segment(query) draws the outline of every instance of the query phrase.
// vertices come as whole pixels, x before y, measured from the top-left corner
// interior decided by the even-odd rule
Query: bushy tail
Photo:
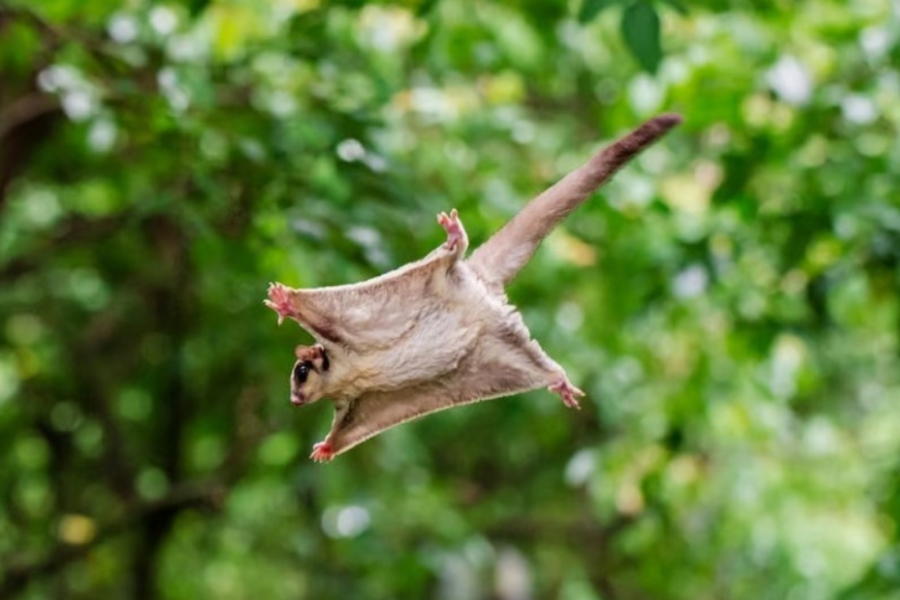
[[[472,254],[468,262],[479,274],[492,284],[504,286],[526,265],[542,240],[549,234],[558,223],[582,203],[620,168],[640,152],[659,139],[682,120],[678,114],[663,114],[649,120],[628,134],[596,154],[582,166],[573,171],[533,200],[503,227]]]

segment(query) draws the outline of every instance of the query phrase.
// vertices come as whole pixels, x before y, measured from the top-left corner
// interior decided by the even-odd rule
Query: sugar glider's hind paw
[[[444,228],[448,235],[448,238],[443,247],[454,252],[462,245],[464,251],[468,243],[467,235],[458,216],[457,210],[453,208],[449,214],[442,212],[437,215],[438,223]]]
[[[265,305],[274,310],[278,313],[278,325],[281,325],[285,317],[293,317],[295,314],[289,288],[280,283],[270,283],[268,290],[268,299],[264,301]]]
[[[312,452],[310,456],[311,459],[316,462],[326,462],[331,461],[334,457],[334,452],[327,441],[325,441],[314,444]]]
[[[577,398],[586,395],[582,391],[571,384],[564,375],[557,382],[548,386],[548,390],[559,395],[567,408],[581,409]]]

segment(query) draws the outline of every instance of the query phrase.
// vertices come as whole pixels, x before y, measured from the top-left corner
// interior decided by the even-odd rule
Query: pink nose
[[[291,397],[291,403],[295,405],[300,405],[305,403],[305,399],[302,392],[292,392]]]

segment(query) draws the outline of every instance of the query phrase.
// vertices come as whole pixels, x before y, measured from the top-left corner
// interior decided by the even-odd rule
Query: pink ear
[[[295,357],[300,360],[304,359],[307,351],[307,347],[305,346],[299,345],[295,347]]]

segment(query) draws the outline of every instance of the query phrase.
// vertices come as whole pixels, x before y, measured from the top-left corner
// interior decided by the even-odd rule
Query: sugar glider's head
[[[322,397],[328,370],[330,366],[329,360],[324,348],[320,343],[312,346],[296,346],[295,351],[296,361],[291,374],[291,402],[298,405],[307,404],[315,401]]]

